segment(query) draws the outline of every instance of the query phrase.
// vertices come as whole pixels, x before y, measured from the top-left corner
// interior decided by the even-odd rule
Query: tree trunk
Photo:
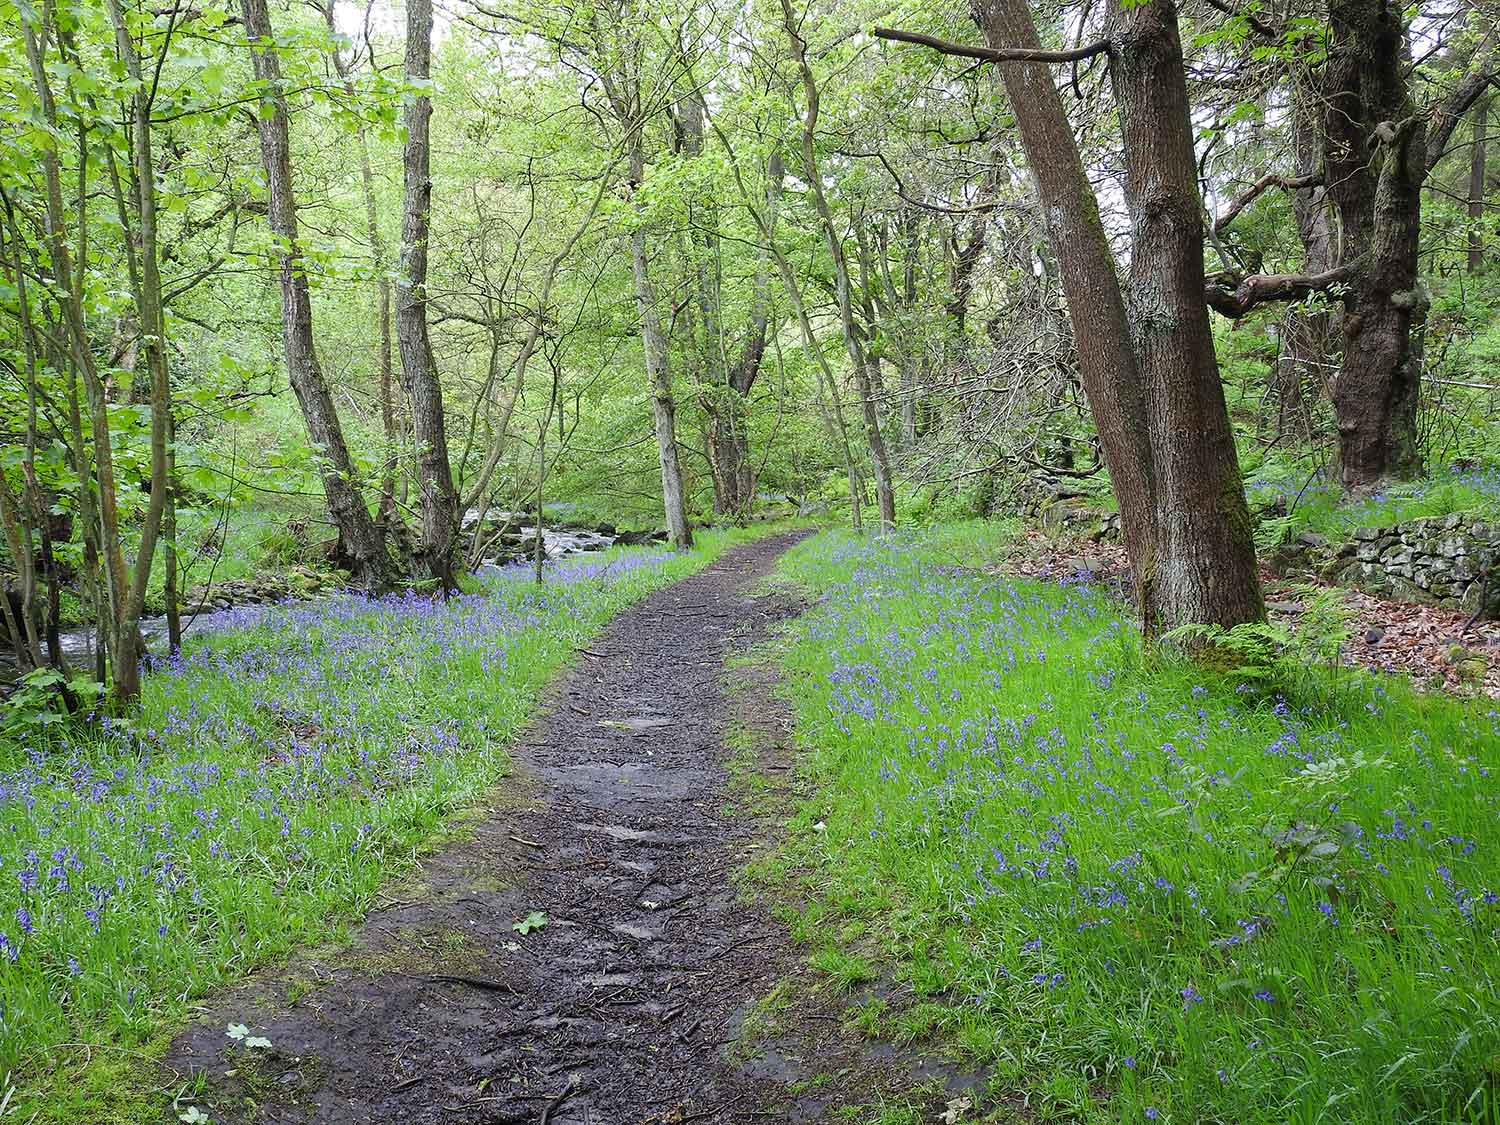
[[[1467,212],[1469,220],[1467,267],[1469,273],[1478,273],[1483,267],[1484,252],[1485,176],[1487,157],[1487,140],[1486,133],[1489,104],[1487,98],[1476,103],[1472,125],[1471,160]]]
[[[860,396],[863,417],[874,470],[881,530],[894,529],[896,517],[895,498],[889,461],[875,402],[869,357],[854,317],[850,275],[842,241],[824,190],[816,154],[815,142],[820,100],[819,91],[807,57],[807,44],[800,36],[789,0],[781,0],[785,27],[797,59],[807,105],[802,124],[802,151],[804,166],[815,206],[835,268],[836,291],[842,328],[856,388]]]
[[[1079,155],[1074,134],[1047,64],[1018,63],[998,66],[1036,185],[1073,327],[1080,374],[1121,513],[1122,536],[1131,564],[1145,634],[1153,635],[1158,627],[1153,577],[1156,567],[1153,498],[1154,486],[1144,387],[1131,343],[1131,334],[1111,249],[1100,218],[1097,201]],[[972,13],[992,49],[1041,47],[1025,0],[973,0]]]
[[[140,688],[133,638],[122,641],[120,624],[128,596],[129,578],[120,537],[120,520],[106,390],[99,374],[85,322],[83,274],[87,248],[87,137],[80,121],[77,210],[78,250],[76,261],[67,241],[67,218],[62,195],[60,162],[55,146],[43,150],[46,216],[46,244],[62,317],[68,366],[82,377],[89,405],[94,489],[88,471],[90,459],[75,391],[70,403],[86,526],[85,543],[94,542],[103,570],[102,590],[95,588],[100,657],[107,653],[116,662],[114,692],[117,699],[132,700]],[[44,37],[34,24],[35,14],[29,9],[22,12],[21,23],[27,58],[43,121],[59,137],[57,112],[44,57]]]
[[[1273,374],[1273,394],[1277,408],[1277,435],[1310,443],[1313,437],[1314,405],[1330,387],[1336,323],[1331,310],[1322,305],[1293,303],[1283,312],[1278,335],[1279,351]],[[1303,250],[1302,273],[1315,276],[1333,267],[1333,236],[1327,192],[1320,183],[1290,192],[1290,202]],[[1293,144],[1297,177],[1315,176],[1322,168],[1324,150],[1320,104],[1313,79],[1305,67],[1298,67],[1292,78]]]
[[[1343,486],[1350,491],[1368,490],[1387,480],[1414,477],[1422,467],[1417,432],[1420,362],[1411,344],[1413,326],[1424,322],[1429,298],[1417,279],[1421,184],[1425,178],[1426,120],[1414,111],[1405,76],[1404,21],[1393,0],[1330,0],[1328,56],[1323,72],[1324,174],[1328,195],[1339,215],[1339,263],[1360,263],[1344,299],[1344,353],[1333,394]]]
[[[431,577],[444,595],[457,589],[455,572],[458,505],[448,451],[441,385],[433,361],[426,316],[426,290],[431,203],[430,139],[431,98],[424,92],[408,92],[405,98],[406,140],[403,159],[405,184],[400,274],[398,279],[396,325],[405,389],[410,405],[418,462],[422,523],[420,555]],[[431,0],[407,0],[406,81],[425,86],[429,78],[433,18]]]
[[[367,131],[361,117],[355,133],[360,163],[361,186],[375,287],[375,314],[377,326],[376,363],[379,402],[385,446],[378,510],[379,523],[389,530],[399,519],[396,509],[396,482],[401,436],[396,413],[392,361],[392,295],[385,242],[380,226]],[[346,96],[353,102],[357,92],[350,76],[354,63],[336,51],[333,60]],[[337,35],[334,2],[330,0],[322,10],[330,35]]]
[[[1163,0],[1150,0],[1123,14],[1114,0],[1112,70],[1123,123],[1128,196],[1133,218],[1133,325],[1127,315],[1107,237],[1055,84],[1047,67],[1031,62],[1001,64],[1001,71],[1038,189],[1073,324],[1082,380],[1121,511],[1123,537],[1134,569],[1145,634],[1190,623],[1231,625],[1263,616],[1249,520],[1203,304],[1202,229],[1175,11]],[[973,12],[992,48],[1041,48],[1025,0],[974,0]]]
[[[1310,444],[1315,436],[1315,409],[1327,383],[1334,333],[1333,317],[1328,309],[1292,304],[1284,310],[1277,330],[1278,352],[1272,374],[1272,393],[1276,415],[1276,433],[1281,439]]]
[[[662,482],[665,514],[669,538],[678,549],[692,546],[692,535],[686,513],[682,474],[675,434],[675,402],[673,393],[668,342],[661,323],[655,287],[650,275],[645,228],[639,225],[631,233],[630,243],[637,304],[640,317],[645,362],[653,397],[653,413]],[[645,171],[644,156],[637,129],[629,141],[629,171],[633,196],[643,182]]]
[[[742,479],[748,466],[747,434],[743,398],[733,385],[725,356],[718,264],[717,210],[711,196],[689,198],[690,218],[685,239],[700,332],[692,334],[699,358],[698,383],[705,389],[700,399],[707,418],[706,448],[714,494],[714,509],[717,514],[740,517],[747,501]],[[679,103],[676,115],[682,154],[696,160],[703,152],[705,113],[701,92],[690,86]]]
[[[1145,0],[1126,8],[1123,0],[1107,0],[1111,29],[1111,77],[1121,120],[1126,196],[1132,222],[1129,305],[1136,351],[1144,383],[1154,483],[1156,563],[1151,585],[1164,625],[1170,628],[1194,622],[1227,626],[1265,619],[1251,523],[1216,359],[1204,291],[1204,232],[1182,51],[1173,0]]]
[[[396,501],[396,484],[402,438],[395,403],[395,383],[392,361],[392,291],[384,239],[380,232],[367,135],[362,124],[357,133],[361,162],[361,179],[366,209],[367,229],[376,276],[375,283],[376,294],[378,394],[385,447],[378,512],[380,521],[388,527],[399,520]]]
[[[168,653],[174,657],[180,652],[182,637],[179,585],[179,558],[177,546],[177,508],[178,488],[175,455],[175,420],[169,413],[168,422],[168,483],[167,504],[164,516],[164,596],[168,633]]]
[[[289,118],[266,0],[240,0],[257,79],[264,84],[270,96],[262,99],[259,126],[262,160],[267,175],[269,221],[278,241],[284,345],[289,381],[299,403],[310,439],[320,454],[320,468],[330,515],[339,533],[341,551],[356,583],[374,590],[390,587],[393,577],[389,555],[359,487],[337,413],[315,351],[309,286],[300,250],[290,155]]]
[[[150,494],[129,592],[118,612],[119,651],[116,656],[115,693],[119,699],[133,699],[139,692],[139,664],[146,653],[139,628],[158,537],[171,493],[169,446],[171,426],[171,404],[164,308],[159,267],[155,184],[156,170],[151,141],[152,117],[150,87],[143,79],[139,53],[118,0],[109,0],[110,15],[115,29],[117,49],[135,86],[130,102],[132,174],[137,225],[134,235],[138,248],[138,277],[132,269],[137,312],[150,380],[151,425],[150,438]]]

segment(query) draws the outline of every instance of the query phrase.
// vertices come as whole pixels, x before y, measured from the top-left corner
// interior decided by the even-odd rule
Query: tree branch
[[[1460,119],[1486,91],[1493,84],[1500,84],[1500,59],[1492,50],[1483,63],[1465,75],[1446,98],[1431,107],[1429,129],[1426,143],[1425,170],[1430,173],[1445,153],[1448,142]]]
[[[1244,18],[1248,26],[1260,36],[1277,41],[1281,37],[1278,29],[1265,22],[1252,12],[1239,12],[1225,0],[1206,0],[1209,6],[1232,18]]]
[[[1276,301],[1299,300],[1314,292],[1326,291],[1351,279],[1357,272],[1359,262],[1350,262],[1318,274],[1289,274],[1241,276],[1230,271],[1210,276],[1205,287],[1205,299],[1211,308],[1230,318],[1241,317],[1260,304]]]
[[[1010,62],[1062,63],[1084,60],[1106,52],[1110,48],[1107,40],[1098,41],[1072,49],[1052,50],[1022,48],[996,49],[952,42],[933,36],[890,28],[876,27],[872,33],[876,38],[930,47],[944,54],[995,63]]]
[[[1276,186],[1288,191],[1297,190],[1319,185],[1324,182],[1321,172],[1298,176],[1287,176],[1275,173],[1268,173],[1260,178],[1244,193],[1230,204],[1227,210],[1214,222],[1213,233],[1218,236],[1251,203],[1269,188]]]

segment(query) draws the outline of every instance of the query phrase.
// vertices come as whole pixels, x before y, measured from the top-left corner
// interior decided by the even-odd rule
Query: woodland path
[[[800,535],[789,533],[746,545],[620,615],[560,681],[514,751],[517,769],[482,815],[451,844],[422,860],[415,881],[393,888],[357,931],[353,951],[300,955],[275,981],[255,981],[225,999],[177,1040],[166,1062],[179,1073],[206,1073],[209,1091],[197,1101],[216,1122],[543,1122],[551,1125],[790,1119],[805,1113],[775,1111],[787,1077],[725,1061],[743,1015],[798,958],[766,910],[742,898],[731,877],[750,855],[756,827],[726,810],[727,757],[724,659],[747,649],[800,607],[786,596],[752,597],[748,589]],[[244,1022],[273,1043],[269,1052],[239,1049],[224,1033],[231,1022]],[[547,925],[522,935],[512,925],[537,910]]]

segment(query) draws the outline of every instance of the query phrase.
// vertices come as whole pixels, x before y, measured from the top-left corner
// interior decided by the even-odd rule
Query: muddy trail
[[[770,1059],[801,1051],[792,1064],[767,1066],[767,1052],[733,1050],[747,1012],[801,961],[766,908],[745,900],[732,878],[756,847],[756,822],[726,810],[724,658],[744,652],[801,607],[786,594],[754,598],[748,589],[799,536],[783,535],[745,546],[622,614],[557,685],[515,750],[517,772],[456,842],[423,859],[415,879],[393,887],[356,933],[352,949],[300,955],[272,979],[257,979],[221,999],[175,1043],[166,1061],[179,1075],[202,1074],[208,1089],[193,1101],[215,1121],[653,1123],[702,1121],[817,1119],[829,1105],[788,1094],[795,1081],[827,1065],[849,1082],[860,1067],[809,1058],[820,1049],[771,1044]],[[234,1022],[272,1044],[250,1048],[225,1035]],[[822,1016],[824,1034],[837,1032],[837,1016]]]

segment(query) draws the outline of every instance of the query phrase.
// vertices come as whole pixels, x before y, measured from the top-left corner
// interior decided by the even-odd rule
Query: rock
[[[1309,531],[1299,534],[1296,541],[1303,546],[1314,548],[1319,548],[1327,546],[1329,540],[1326,536],[1319,533]]]
[[[1266,604],[1268,612],[1289,616],[1301,615],[1304,611],[1304,607],[1298,603],[1290,601],[1273,601]]]
[[[1467,683],[1476,683],[1482,680],[1488,671],[1488,662],[1481,656],[1476,654],[1454,666],[1460,680]]]
[[[1357,584],[1362,576],[1363,565],[1355,561],[1337,562],[1329,567],[1324,573],[1327,580],[1336,584],[1350,585]]]
[[[1355,552],[1355,557],[1361,561],[1372,562],[1380,558],[1382,551],[1381,543],[1377,540],[1361,541]]]
[[[1435,553],[1446,558],[1458,558],[1467,555],[1467,543],[1464,538],[1455,536],[1446,539],[1439,542],[1438,549]]]
[[[667,540],[667,532],[663,530],[655,531],[628,531],[621,534],[617,537],[616,542],[622,545],[631,546],[639,546],[654,542],[661,542]]]
[[[491,581],[500,579],[504,577],[504,572],[499,566],[492,563],[483,563],[474,572],[474,577],[484,581]]]
[[[1381,556],[1381,561],[1388,567],[1397,567],[1410,564],[1413,560],[1413,552],[1403,545],[1398,545]]]
[[[1375,527],[1358,528],[1354,533],[1353,539],[1362,542],[1367,542],[1379,539],[1382,535],[1382,529]]]
[[[1388,587],[1391,594],[1398,600],[1405,600],[1417,603],[1426,603],[1429,599],[1426,591],[1412,581],[1401,577],[1392,577],[1389,582]]]
[[[1377,645],[1384,639],[1385,633],[1384,629],[1378,626],[1374,626],[1366,630],[1363,636],[1365,643],[1371,645]]]

